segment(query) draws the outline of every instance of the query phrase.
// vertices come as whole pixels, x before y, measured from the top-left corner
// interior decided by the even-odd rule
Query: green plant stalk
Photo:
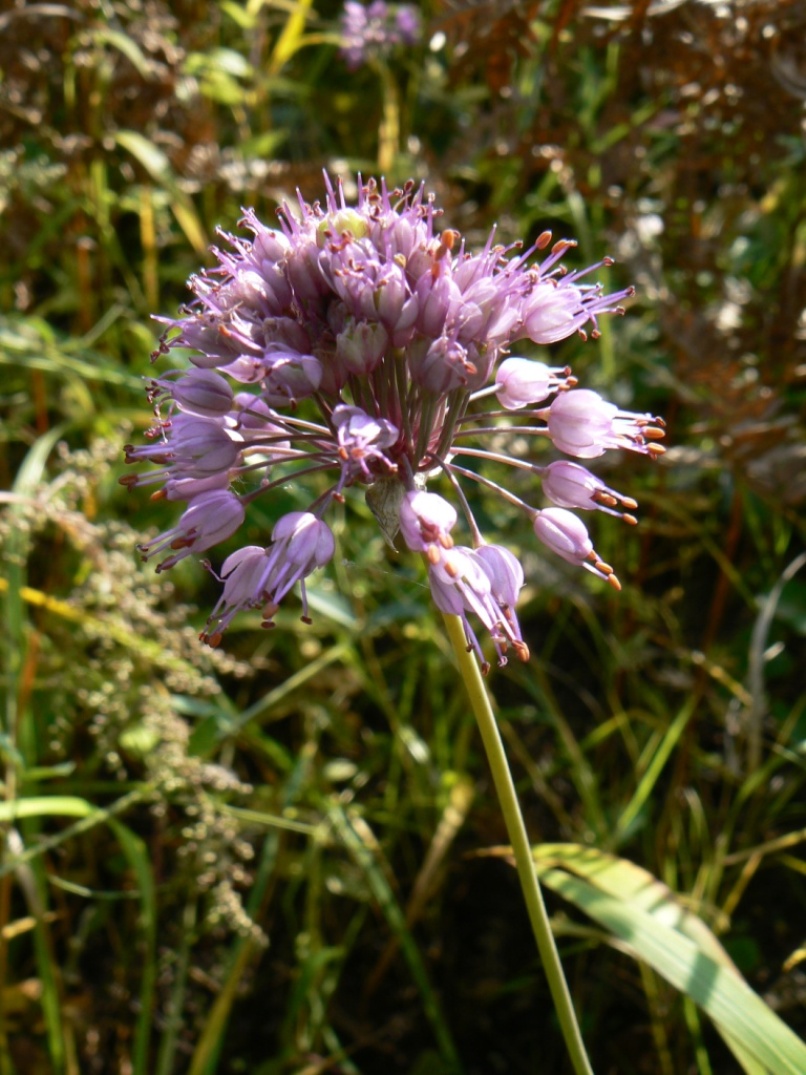
[[[461,620],[457,615],[443,614],[447,630],[481,735],[504,818],[531,924],[564,1038],[576,1075],[592,1075],[592,1069],[585,1050],[572,1001],[554,940],[533,860],[532,852],[507,758],[478,663],[472,653],[468,652]]]

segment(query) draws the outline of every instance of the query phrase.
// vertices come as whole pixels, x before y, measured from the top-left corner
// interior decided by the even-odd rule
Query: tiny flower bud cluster
[[[230,538],[241,528],[249,502],[280,485],[321,471],[334,477],[305,510],[278,517],[268,546],[246,546],[227,556],[221,568],[223,591],[201,638],[215,646],[239,610],[258,609],[267,628],[290,590],[298,586],[307,622],[306,579],[334,556],[335,538],[324,516],[349,486],[361,486],[388,542],[400,533],[407,548],[425,555],[433,598],[440,610],[461,616],[469,646],[487,667],[470,616],[489,632],[500,664],[510,651],[523,660],[529,657],[514,610],[524,574],[512,551],[483,539],[459,480],[504,497],[528,516],[537,540],[566,561],[583,567],[619,587],[613,569],[598,556],[577,510],[597,509],[634,524],[635,501],[619,494],[575,460],[591,460],[614,448],[659,456],[664,423],[650,415],[624,412],[578,384],[568,368],[509,354],[516,342],[546,345],[571,336],[598,335],[597,317],[618,312],[631,290],[608,295],[596,284],[579,283],[586,272],[567,272],[560,261],[575,244],[544,233],[528,251],[496,245],[494,232],[480,251],[470,252],[456,231],[438,229],[439,213],[423,188],[410,183],[400,190],[360,180],[355,206],[326,178],[326,202],[279,209],[280,228],[270,230],[248,209],[242,222],[252,238],[224,237],[228,248],[213,250],[218,264],[190,280],[195,300],[175,319],[162,319],[167,327],[155,359],[181,347],[190,351],[190,367],[166,372],[147,387],[157,417],[144,445],[126,447],[126,462],[157,466],[122,479],[127,486],[158,485],[151,497],[186,503],[178,524],[139,547],[144,557],[161,556],[159,571]],[[468,464],[503,463],[540,477],[549,506],[538,509]],[[499,450],[508,437],[547,441],[569,457],[545,465]],[[458,497],[473,546],[454,545],[457,510],[449,500],[425,486],[442,477]],[[479,446],[491,436],[496,448]]]

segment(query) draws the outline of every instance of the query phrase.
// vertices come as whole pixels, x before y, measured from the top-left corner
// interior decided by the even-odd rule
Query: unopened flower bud
[[[348,374],[359,376],[367,376],[376,368],[389,346],[389,336],[383,325],[378,322],[357,322],[351,317],[344,330],[336,336],[336,359]]]

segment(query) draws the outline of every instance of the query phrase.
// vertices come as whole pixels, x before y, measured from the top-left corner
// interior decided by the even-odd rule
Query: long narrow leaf
[[[628,945],[674,987],[692,998],[713,1020],[719,1029],[738,1042],[760,1064],[776,1075],[802,1075],[806,1070],[806,1046],[750,988],[741,978],[718,962],[679,931],[663,924],[651,914],[599,890],[588,882],[557,869],[549,868],[540,871],[543,883],[570,901]]]
[[[628,905],[647,912],[660,922],[688,936],[700,949],[741,978],[738,970],[719,940],[702,919],[682,904],[679,898],[664,884],[646,870],[627,860],[591,847],[575,844],[545,844],[535,848],[535,858],[539,868],[558,865],[590,881],[599,889]],[[720,1032],[748,1075],[766,1075],[767,1070],[724,1026]]]

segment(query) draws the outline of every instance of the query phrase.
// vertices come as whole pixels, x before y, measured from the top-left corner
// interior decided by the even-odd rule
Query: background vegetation
[[[422,3],[423,43],[350,72],[339,56],[339,6],[326,0],[86,0],[44,4],[7,1],[0,11],[0,478],[3,854],[0,870],[0,1072],[5,1073],[488,1073],[565,1072],[567,1062],[526,918],[480,746],[417,564],[387,550],[360,497],[350,501],[339,529],[339,559],[315,582],[313,627],[286,609],[270,635],[244,617],[215,653],[195,640],[217,589],[196,563],[185,561],[167,578],[138,563],[134,543],[170,524],[169,511],[121,488],[122,445],[150,422],[142,387],[156,333],[150,314],[172,315],[220,225],[231,231],[246,203],[269,221],[281,198],[321,196],[321,172],[424,178],[446,208],[445,221],[481,244],[494,222],[506,242],[545,230],[580,239],[580,265],[614,254],[609,289],[636,283],[638,298],[598,343],[564,342],[551,355],[625,406],[667,415],[671,450],[659,465],[618,458],[607,475],[642,503],[637,532],[605,517],[593,521],[597,546],[626,584],[621,595],[541,555],[515,518],[491,518],[525,559],[529,582],[519,611],[534,659],[489,678],[547,887],[573,844],[618,867],[614,893],[626,907],[631,883],[654,876],[660,904],[696,914],[756,991],[802,1036],[806,1030],[804,712],[804,561],[806,302],[806,16],[799,0],[661,0],[592,6],[571,0]],[[592,1063],[597,1073],[734,1073],[740,1064],[696,1003],[635,954],[636,942],[551,890],[548,901]],[[250,540],[262,543],[271,519],[263,506],[250,517]],[[284,508],[307,504],[302,491],[286,489]]]

